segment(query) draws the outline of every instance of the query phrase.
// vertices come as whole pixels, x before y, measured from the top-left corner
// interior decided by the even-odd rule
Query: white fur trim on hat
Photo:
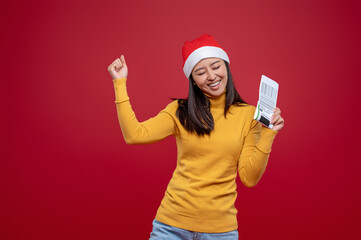
[[[209,46],[205,46],[197,49],[191,53],[187,59],[184,64],[183,70],[187,78],[189,78],[194,67],[199,61],[205,58],[215,57],[220,58],[230,63],[227,53],[222,49],[218,47]]]

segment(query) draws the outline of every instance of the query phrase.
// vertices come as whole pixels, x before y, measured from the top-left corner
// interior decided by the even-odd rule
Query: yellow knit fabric
[[[224,114],[225,94],[215,98],[210,98],[211,110],[214,120],[214,129],[209,136],[200,137],[194,134],[188,133],[183,127],[176,116],[178,105],[177,101],[173,101],[155,117],[143,122],[139,123],[130,105],[126,87],[126,78],[113,80],[115,89],[117,112],[124,139],[129,144],[142,144],[155,142],[172,135],[176,137],[177,151],[177,166],[169,183],[163,199],[156,215],[156,219],[161,222],[172,226],[192,231],[212,233],[227,232],[237,229],[237,211],[234,205],[237,196],[235,179],[238,173],[243,184],[249,187],[255,186],[263,174],[267,165],[268,159],[272,144],[277,132],[264,127],[253,119],[255,108],[249,105],[239,106],[231,106],[225,119]]]

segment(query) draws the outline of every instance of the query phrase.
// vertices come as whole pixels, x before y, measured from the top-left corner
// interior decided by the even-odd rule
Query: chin
[[[216,91],[218,92],[207,92],[208,95],[215,97],[217,97],[223,94],[224,91],[218,91],[220,92]]]

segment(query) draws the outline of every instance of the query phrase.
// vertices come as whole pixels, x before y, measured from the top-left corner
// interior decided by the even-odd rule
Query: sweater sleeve
[[[121,79],[115,79],[113,80],[115,92],[115,100],[117,111],[118,118],[121,129],[125,140],[127,144],[143,144],[152,143],[163,139],[170,135],[174,134],[175,130],[175,123],[173,118],[167,109],[162,110],[158,115],[143,122],[138,122],[134,112],[130,104],[129,99],[127,92],[126,85],[126,77]]]
[[[277,133],[277,131],[263,127],[260,123],[253,119],[249,133],[246,137],[240,157],[238,166],[238,170],[240,178],[243,184],[248,187],[252,187],[256,185],[259,181],[263,174],[266,168],[272,144]]]

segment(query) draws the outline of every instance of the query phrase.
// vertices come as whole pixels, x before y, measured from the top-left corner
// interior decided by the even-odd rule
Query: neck
[[[221,95],[217,96],[212,96],[208,94],[204,93],[208,98],[210,102],[210,105],[211,109],[223,109],[225,108],[226,96],[226,91],[224,91]]]

